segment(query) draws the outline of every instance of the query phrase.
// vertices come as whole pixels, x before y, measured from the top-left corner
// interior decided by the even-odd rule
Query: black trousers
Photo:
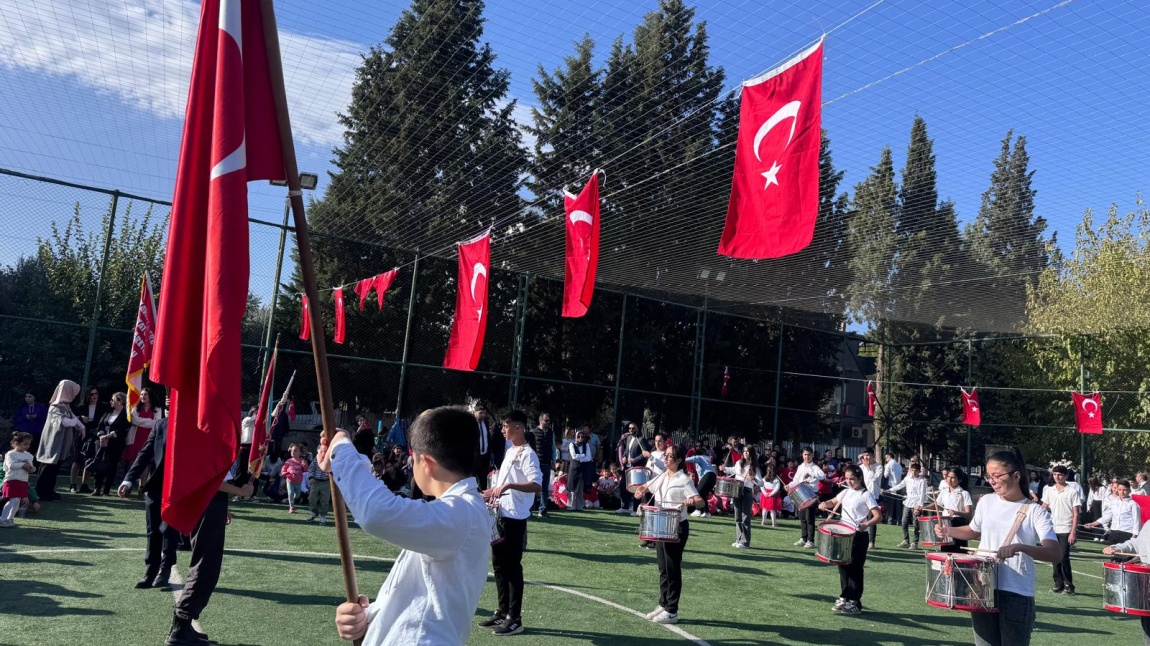
[[[964,548],[968,547],[969,541],[966,540],[954,539],[951,545],[940,546],[939,551],[953,553],[965,553]],[[969,523],[966,518],[959,516],[951,516],[951,528],[965,526]]]
[[[100,491],[105,495],[109,495],[117,474],[125,447],[125,445],[117,442],[110,442],[104,449],[105,469],[95,474],[95,490]]]
[[[155,576],[160,570],[169,571],[176,564],[177,549],[180,536],[177,530],[162,523],[161,514],[161,498],[153,498],[146,491],[143,497],[144,503],[146,526],[146,546],[145,557],[146,575]]]
[[[685,520],[680,523],[679,543],[663,542],[657,542],[656,547],[660,577],[660,596],[659,605],[666,611],[673,614],[677,614],[682,588],[682,558],[689,535],[689,522]]]
[[[839,566],[841,593],[842,598],[851,601],[860,601],[863,594],[864,588],[864,570],[869,540],[869,534],[865,530],[854,533],[851,554],[852,559],[850,564]]]
[[[697,491],[703,502],[696,508],[703,512],[707,512],[708,508],[707,503],[709,497],[713,491],[717,481],[717,477],[715,472],[708,472],[701,477],[698,482]]]
[[[502,518],[505,540],[498,544],[492,546],[492,563],[498,599],[498,612],[514,619],[521,619],[524,581],[522,558],[527,542],[527,519]]]
[[[1064,534],[1056,533],[1056,537],[1062,554],[1060,561],[1054,564],[1053,571],[1053,580],[1054,588],[1061,589],[1065,587],[1074,588],[1070,557],[1069,533]]]
[[[477,480],[480,491],[485,491],[488,487],[488,477],[491,470],[491,457],[490,453],[477,455],[474,470],[474,474]]]
[[[197,620],[209,601],[218,581],[222,562],[225,538],[226,519],[228,508],[228,496],[223,493],[216,493],[198,523],[191,537],[192,550],[187,577],[181,594],[175,605],[174,614],[179,620]]]
[[[817,522],[816,515],[817,505],[812,504],[811,506],[797,512],[799,518],[801,523],[801,536],[804,541],[813,542],[815,537],[815,533],[817,530]]]
[[[40,464],[39,473],[35,489],[40,499],[49,501],[53,499],[55,492],[55,488],[58,475],[61,468],[59,464],[42,464]]]

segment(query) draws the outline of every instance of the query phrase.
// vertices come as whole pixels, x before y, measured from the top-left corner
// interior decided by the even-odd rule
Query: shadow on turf
[[[330,565],[339,563],[338,555],[325,556],[294,554],[264,553],[247,551],[241,548],[229,549],[225,548],[225,554],[233,556],[286,562],[295,564],[300,563],[319,565]],[[377,572],[388,572],[392,566],[392,562],[373,559],[357,559],[355,565],[357,570]]]
[[[68,615],[85,616],[106,616],[115,614],[111,610],[96,608],[72,608],[61,605],[59,598],[64,597],[82,599],[100,598],[104,595],[72,590],[58,585],[32,581],[23,581],[9,584],[0,582],[0,614],[16,614],[29,617],[34,616],[57,617]]]
[[[215,594],[229,594],[245,598],[253,598],[285,605],[312,605],[317,604],[328,605],[334,608],[344,601],[343,597],[329,596],[317,594],[298,594],[247,589],[243,590],[231,588],[219,587],[215,589]]]
[[[650,565],[654,563],[656,556],[652,549],[647,555],[630,555],[608,554],[538,549],[529,549],[531,553],[555,555],[580,560],[613,565],[627,564],[634,565]],[[770,574],[758,569],[733,565],[724,565],[715,563],[690,561],[684,561],[684,569],[691,570],[713,569],[726,573],[737,573],[755,576],[765,576]]]

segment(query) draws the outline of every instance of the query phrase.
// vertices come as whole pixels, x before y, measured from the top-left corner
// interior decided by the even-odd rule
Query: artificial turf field
[[[967,613],[930,608],[924,601],[925,571],[922,553],[896,548],[902,532],[889,524],[879,527],[878,548],[868,556],[863,615],[855,617],[835,616],[830,608],[839,591],[837,568],[817,562],[812,552],[791,547],[798,534],[796,521],[783,521],[778,529],[754,527],[751,550],[733,550],[733,518],[693,519],[684,564],[684,590],[677,633],[640,617],[658,603],[656,553],[638,547],[637,519],[595,510],[578,513],[555,513],[547,520],[530,520],[525,569],[529,581],[524,602],[525,633],[505,639],[476,628],[470,644],[630,644],[660,646],[687,644],[778,644],[923,645],[972,643]],[[131,586],[143,571],[143,513],[140,501],[64,494],[64,501],[47,504],[39,515],[19,520],[17,528],[0,528],[0,645],[126,646],[162,644],[170,621],[171,593],[162,589],[136,590]],[[302,514],[287,515],[285,507],[266,503],[233,503],[221,582],[199,623],[221,645],[311,646],[341,644],[331,623],[342,594],[334,528],[306,525]],[[1050,566],[1040,565],[1034,645],[1141,644],[1138,619],[1101,610],[1102,564],[1098,543],[1084,543],[1075,564],[1077,598],[1050,593]],[[374,598],[398,550],[364,534],[353,523],[351,535],[360,591]],[[496,601],[490,578],[475,617],[490,616]],[[184,573],[189,553],[180,551],[177,572]]]

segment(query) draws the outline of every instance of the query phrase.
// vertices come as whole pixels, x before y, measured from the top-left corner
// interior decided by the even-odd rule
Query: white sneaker
[[[664,612],[664,608],[660,605],[655,608],[652,612],[646,614],[645,617],[648,620],[653,620],[659,615]]]
[[[10,519],[0,519],[0,527],[11,527],[15,526],[14,520]]]
[[[840,609],[846,602],[845,598],[840,597],[835,600],[833,607],[836,610]]]
[[[736,541],[737,542],[732,543],[731,547],[732,546],[734,548],[738,548],[740,545],[740,543]]]
[[[804,544],[804,548],[807,549],[814,549],[815,547],[814,543],[809,541]]]
[[[795,546],[801,547],[805,546],[806,542],[801,538],[796,541],[792,544]]]
[[[700,517],[705,518],[710,518],[711,516],[712,515],[708,512],[705,512],[701,513]]]
[[[697,510],[694,511],[690,513],[691,518],[692,517],[700,517],[704,514],[701,511]]]
[[[734,544],[734,547],[738,549],[749,549],[749,546],[746,544],[738,542]]]
[[[659,614],[652,618],[653,622],[661,624],[678,624],[678,618],[677,613],[670,613],[664,610]]]

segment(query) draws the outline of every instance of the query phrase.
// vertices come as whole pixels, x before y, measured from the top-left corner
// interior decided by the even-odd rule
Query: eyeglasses
[[[997,473],[986,473],[986,478],[990,481],[998,481],[1003,479],[1013,474],[1018,472],[1016,471],[1007,471],[1009,472]]]

